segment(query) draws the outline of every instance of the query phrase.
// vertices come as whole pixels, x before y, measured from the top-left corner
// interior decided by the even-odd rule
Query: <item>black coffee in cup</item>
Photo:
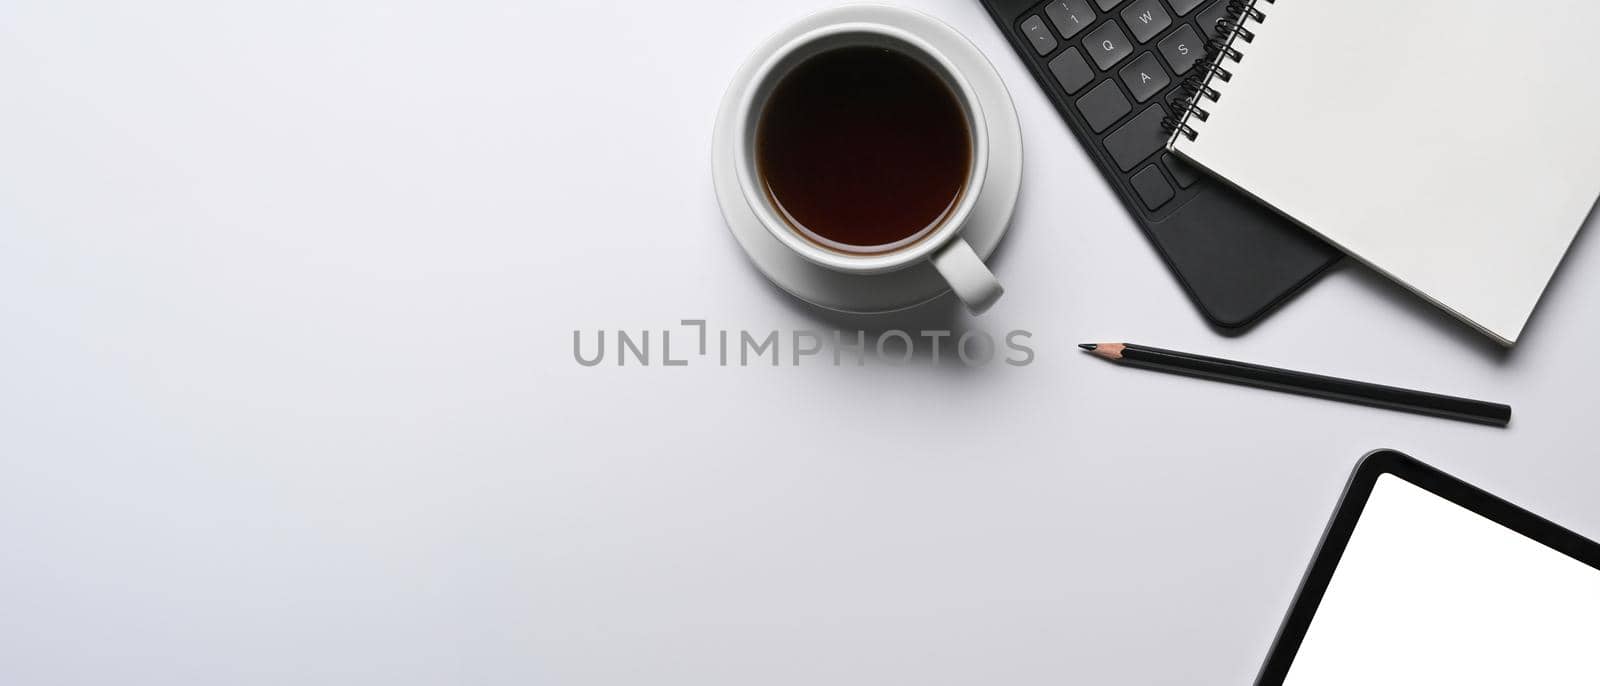
[[[811,241],[837,251],[856,254],[892,252],[917,242],[938,227],[961,199],[974,160],[967,117],[956,93],[930,68],[913,57],[883,47],[840,47],[811,57],[795,66],[777,85],[761,113],[756,136],[757,171],[773,203],[791,226]]]

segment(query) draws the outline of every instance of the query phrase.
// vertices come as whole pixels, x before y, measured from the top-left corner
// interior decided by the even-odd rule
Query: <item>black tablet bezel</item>
[[[1294,659],[1378,477],[1384,474],[1391,474],[1599,570],[1600,566],[1600,545],[1580,535],[1399,452],[1380,449],[1367,455],[1355,469],[1258,677],[1257,686],[1281,686]]]

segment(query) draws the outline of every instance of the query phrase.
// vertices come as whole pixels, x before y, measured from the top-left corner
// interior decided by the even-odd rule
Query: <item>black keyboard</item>
[[[1218,327],[1235,328],[1249,325],[1321,274],[1341,257],[1336,250],[1238,192],[1204,175],[1163,149],[1168,136],[1162,125],[1183,78],[1204,67],[1205,45],[1229,10],[1224,0],[981,0],[1080,141],[1206,318]]]

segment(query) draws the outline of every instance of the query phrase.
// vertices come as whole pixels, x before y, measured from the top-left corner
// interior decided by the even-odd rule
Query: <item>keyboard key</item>
[[[1162,161],[1174,179],[1181,188],[1190,188],[1199,178],[1199,172],[1187,162],[1169,153],[1163,153]]]
[[[1207,38],[1215,38],[1218,33],[1216,23],[1228,16],[1228,2],[1224,0],[1218,0],[1200,12],[1197,18],[1200,28]]]
[[[1057,47],[1057,42],[1038,15],[1031,15],[1021,23],[1021,28],[1038,54],[1042,56],[1049,54]]]
[[[1184,25],[1158,43],[1158,48],[1174,72],[1179,75],[1186,73],[1205,53],[1204,43],[1190,26]]]
[[[1116,6],[1121,0],[1097,0],[1097,4],[1102,11],[1107,11]]]
[[[1162,6],[1159,0],[1136,0],[1119,14],[1138,42],[1143,43],[1147,42],[1171,25],[1171,19]]]
[[[1130,179],[1134,188],[1148,210],[1156,210],[1174,197],[1175,193],[1156,166],[1150,165]]]
[[[1169,0],[1169,4],[1174,12],[1180,16],[1186,15],[1196,7],[1201,4],[1205,0]]]
[[[1056,0],[1045,7],[1045,12],[1063,38],[1069,39],[1092,24],[1095,14],[1089,5],[1088,0]]]
[[[1163,147],[1168,137],[1161,124],[1164,114],[1162,106],[1154,103],[1104,139],[1104,146],[1120,169],[1125,172],[1132,170],[1153,153]]]
[[[1131,106],[1113,80],[1107,79],[1079,99],[1077,106],[1094,132],[1099,134],[1131,110]]]
[[[1104,72],[1131,53],[1132,45],[1117,24],[1108,21],[1092,32],[1082,41],[1084,48],[1093,58],[1098,67]]]
[[[1143,103],[1159,93],[1169,85],[1171,80],[1152,52],[1145,52],[1119,72],[1124,83],[1137,102]]]
[[[1069,48],[1060,55],[1050,61],[1049,68],[1054,76],[1069,95],[1076,93],[1093,80],[1095,72],[1086,62],[1077,48]]]

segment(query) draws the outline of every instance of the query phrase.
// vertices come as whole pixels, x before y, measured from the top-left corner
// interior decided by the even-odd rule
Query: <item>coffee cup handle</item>
[[[956,295],[973,314],[981,314],[994,304],[1004,292],[1002,285],[966,240],[958,236],[934,254],[931,261],[937,270],[949,284]]]

